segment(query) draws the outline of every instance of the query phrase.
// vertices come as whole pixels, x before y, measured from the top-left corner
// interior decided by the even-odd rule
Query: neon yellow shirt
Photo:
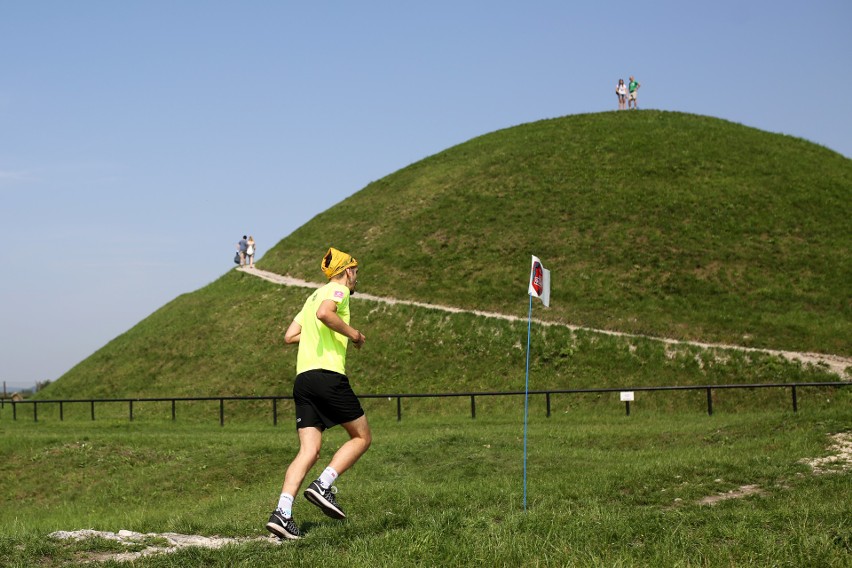
[[[337,303],[337,315],[348,324],[350,320],[349,302],[350,290],[342,284],[330,282],[314,292],[307,300],[295,320],[301,327],[297,360],[297,375],[309,370],[323,369],[345,374],[345,361],[349,338],[337,333],[329,328],[316,317],[316,313],[321,303],[329,299]]]

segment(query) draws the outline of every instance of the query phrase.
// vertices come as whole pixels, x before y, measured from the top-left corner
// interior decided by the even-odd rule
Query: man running
[[[346,515],[335,499],[336,488],[332,484],[365,453],[371,444],[371,432],[364,412],[345,375],[345,359],[349,340],[359,350],[364,344],[366,337],[350,325],[349,299],[356,289],[359,262],[349,255],[331,247],[320,264],[329,282],[310,296],[285,333],[285,344],[298,343],[297,370],[293,391],[300,450],[288,467],[278,504],[266,525],[267,530],[283,539],[300,539],[301,534],[293,518],[292,510],[294,498],[308,472],[318,462],[323,430],[341,424],[351,438],[339,448],[319,478],[309,484],[303,496],[329,517],[342,520]]]

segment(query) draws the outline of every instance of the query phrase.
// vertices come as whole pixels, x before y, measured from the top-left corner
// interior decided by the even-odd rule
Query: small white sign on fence
[[[634,399],[634,392],[632,391],[621,391],[620,394],[620,399],[622,402],[626,402],[633,401]]]

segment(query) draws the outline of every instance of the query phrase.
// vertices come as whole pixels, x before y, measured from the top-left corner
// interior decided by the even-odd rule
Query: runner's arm
[[[285,344],[291,344],[297,343],[299,342],[302,329],[301,325],[294,320],[290,325],[285,333]]]
[[[350,339],[356,348],[360,348],[363,344],[366,338],[362,333],[343,321],[337,313],[337,303],[332,300],[324,300],[320,305],[316,313],[316,317],[330,329]]]

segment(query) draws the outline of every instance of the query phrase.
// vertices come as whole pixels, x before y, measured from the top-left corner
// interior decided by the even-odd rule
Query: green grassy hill
[[[707,117],[665,112],[646,111],[573,116],[527,124],[482,136],[421,161],[373,183],[292,233],[264,256],[261,268],[317,281],[318,261],[329,241],[364,261],[363,286],[370,293],[525,315],[528,256],[535,253],[552,272],[553,308],[542,317],[598,328],[747,345],[852,354],[852,229],[852,160],[811,143]]]
[[[284,238],[259,261],[259,268],[320,282],[319,261],[330,244],[351,253],[361,260],[360,289],[371,294],[526,316],[529,301],[526,292],[530,254],[537,254],[552,272],[552,309],[535,308],[537,318],[617,331],[780,349],[852,355],[851,261],[852,161],[815,144],[707,117],[665,112],[645,111],[572,116],[522,125],[482,136],[416,163],[371,184]],[[282,345],[283,331],[307,295],[306,289],[283,288],[241,273],[231,272],[199,291],[179,297],[107,345],[39,394],[44,397],[251,394],[289,394],[296,350]],[[350,356],[350,371],[360,392],[431,392],[473,390],[514,390],[522,387],[526,325],[370,302],[355,296],[353,320],[369,338],[365,349]],[[658,342],[550,328],[536,330],[534,369],[539,388],[826,379],[826,373],[758,354],[712,353],[693,348],[667,348]]]

